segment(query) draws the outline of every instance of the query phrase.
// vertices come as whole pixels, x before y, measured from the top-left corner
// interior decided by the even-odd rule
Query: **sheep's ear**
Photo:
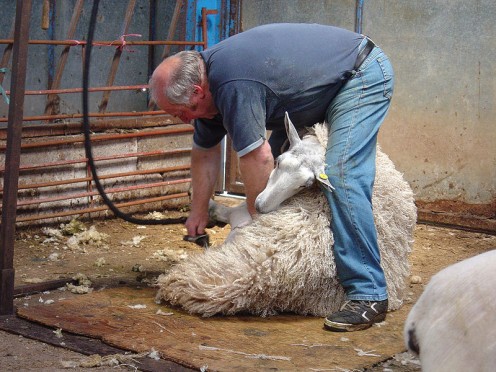
[[[285,117],[284,121],[286,129],[286,132],[289,140],[290,146],[291,147],[301,142],[301,140],[294,126],[289,117],[288,112],[285,112]]]
[[[327,175],[325,173],[323,169],[322,169],[316,173],[315,176],[317,181],[322,187],[330,192],[331,192],[335,189],[330,182]]]

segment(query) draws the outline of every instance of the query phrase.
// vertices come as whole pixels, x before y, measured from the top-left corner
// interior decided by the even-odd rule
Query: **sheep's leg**
[[[243,203],[237,206],[232,208],[230,218],[230,224],[232,229],[235,229],[239,227],[242,227],[249,224],[252,220],[251,216],[248,211],[247,208],[246,202],[243,202]]]
[[[224,205],[220,204],[215,201],[211,199],[209,201],[208,214],[209,212],[209,218],[214,221],[219,222],[226,223],[230,223],[229,219],[231,212],[230,210],[231,208]]]
[[[230,224],[231,228],[231,232],[227,238],[228,241],[233,239],[235,232],[236,228],[248,225],[252,220],[251,216],[247,209],[246,202],[244,202],[239,205],[235,207],[229,207],[222,204],[218,203],[213,200],[209,200],[209,213],[210,219],[221,222]]]
[[[239,205],[235,207],[229,207],[219,203],[213,200],[209,200],[209,215],[212,220],[230,224],[232,229],[244,226],[250,223],[252,219],[247,209],[246,203],[244,202]]]

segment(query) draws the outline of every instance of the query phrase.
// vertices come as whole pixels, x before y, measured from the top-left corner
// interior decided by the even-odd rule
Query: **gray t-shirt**
[[[235,150],[240,157],[261,146],[266,135],[266,129],[273,130],[284,128],[284,112],[288,112],[294,124],[298,127],[310,126],[325,119],[325,112],[352,69],[357,58],[358,48],[363,36],[350,31],[334,27],[314,24],[270,24],[257,27],[233,36],[200,53],[206,63],[209,86],[219,113],[214,119],[199,119],[195,120],[194,144],[202,148],[210,148],[220,142],[225,134],[229,134]]]

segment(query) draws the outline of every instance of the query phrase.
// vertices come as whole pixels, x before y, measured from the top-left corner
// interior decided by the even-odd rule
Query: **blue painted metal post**
[[[355,32],[362,34],[362,24],[363,14],[364,0],[356,0],[356,5],[355,24]]]
[[[55,45],[48,45],[48,89],[50,89],[55,75]],[[54,0],[50,0],[49,15],[49,19],[48,38],[51,40],[55,40],[55,9],[56,3]]]
[[[187,0],[187,13],[186,40],[191,41],[202,41],[202,8],[205,8],[209,10],[217,10],[217,14],[209,14],[207,17],[207,44],[212,45],[218,43],[221,39],[221,14],[222,0]],[[196,46],[197,51],[201,49],[201,46]]]
[[[222,40],[239,32],[240,32],[241,18],[241,0],[226,0],[224,12],[221,14],[224,24],[222,28]]]

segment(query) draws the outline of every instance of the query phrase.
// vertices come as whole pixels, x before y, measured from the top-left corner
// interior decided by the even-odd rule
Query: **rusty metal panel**
[[[192,125],[182,123],[161,111],[149,111],[147,101],[139,111],[120,104],[119,111],[109,111],[110,92],[117,92],[111,99],[120,103],[120,94],[138,94],[141,101],[147,94],[148,76],[143,75],[136,85],[114,85],[119,79],[127,81],[128,76],[120,77],[121,71],[132,57],[145,55],[137,52],[142,49],[197,46],[205,47],[205,41],[171,40],[182,34],[173,28],[184,23],[180,5],[171,0],[156,1],[130,0],[126,3],[104,4],[99,24],[105,28],[99,35],[118,36],[115,40],[98,40],[94,42],[99,50],[114,53],[111,59],[102,58],[109,53],[92,55],[95,69],[102,71],[105,65],[110,66],[106,85],[100,86],[101,79],[91,80],[98,82],[88,90],[94,95],[103,92],[103,99],[100,104],[93,98],[91,117],[92,140],[100,173],[106,185],[106,189],[115,202],[134,211],[145,211],[151,208],[183,205],[189,202],[190,175],[189,171]],[[43,113],[35,110],[43,105],[25,105],[21,120],[23,144],[19,163],[10,162],[20,173],[17,210],[17,223],[26,223],[34,221],[55,222],[83,214],[94,216],[106,211],[106,207],[100,204],[87,168],[81,138],[81,114],[77,105],[68,110],[71,102],[81,94],[81,80],[74,78],[74,62],[81,64],[86,44],[85,37],[87,17],[83,9],[91,7],[91,3],[79,0],[72,3],[52,1],[34,4],[32,12],[25,13],[25,17],[35,26],[28,41],[28,54],[32,48],[45,46],[62,48],[57,63],[49,63],[57,67],[53,81],[41,78],[35,83],[28,76],[33,74],[33,68],[24,68],[23,73],[29,88],[24,95],[31,101],[45,99]],[[139,40],[126,40],[125,35],[136,28],[143,29],[141,22],[153,19],[160,22],[169,16],[163,14],[156,17],[143,17],[145,12],[154,13],[158,2],[163,11],[176,4],[169,29],[147,40],[145,35]],[[14,38],[4,30],[0,29],[0,43],[5,45],[1,66],[8,66]],[[8,150],[7,131],[2,125],[8,119],[0,117],[0,150]],[[53,21],[56,15],[70,17],[66,32],[54,32],[53,28],[65,24],[63,20]],[[47,21],[41,31],[30,16],[35,17],[40,13]],[[42,76],[47,65],[38,59],[35,63],[37,76]],[[14,76],[10,72],[0,75],[3,80],[14,82]],[[138,57],[139,61],[149,70],[149,64],[154,62]],[[0,173],[7,181],[8,167],[0,167]],[[8,184],[0,186],[0,193],[8,194]],[[4,215],[7,203],[0,206]],[[14,96],[16,92],[12,89],[6,94]],[[117,24],[118,31],[111,32]],[[148,25],[148,31],[156,25]],[[50,37],[57,34],[61,39]],[[42,35],[50,36],[43,40]],[[153,54],[146,53],[152,59]]]

